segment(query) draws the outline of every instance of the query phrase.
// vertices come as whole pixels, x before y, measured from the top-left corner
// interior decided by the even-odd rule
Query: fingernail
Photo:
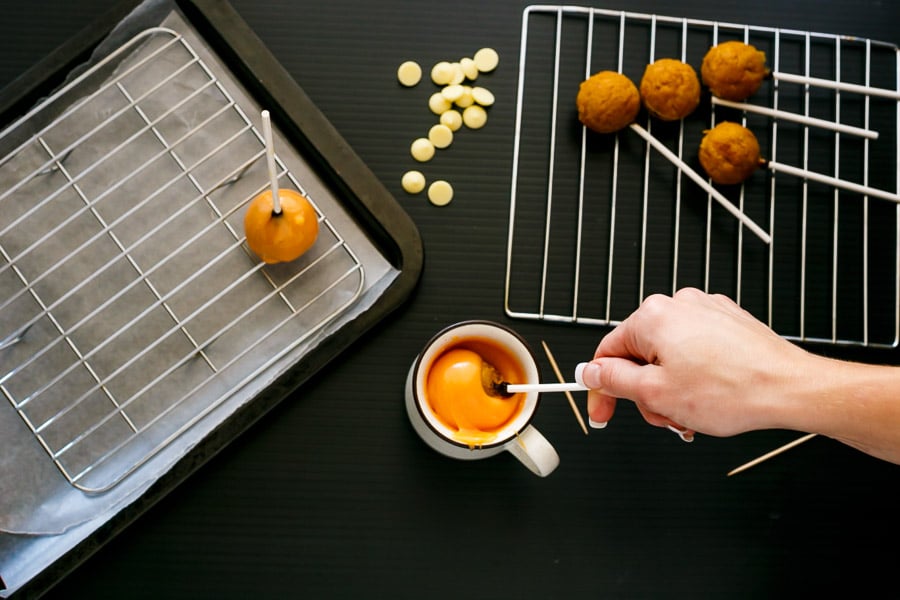
[[[605,429],[608,423],[607,421],[602,422],[594,421],[595,420],[589,418],[589,424],[591,428],[596,429]]]
[[[685,442],[689,443],[693,441],[693,435],[688,433],[688,430],[681,430],[677,428],[672,425],[667,425],[667,428],[671,431],[675,433]]]
[[[600,366],[595,363],[580,363],[576,366],[575,373],[575,378],[576,382],[590,389],[596,389],[600,387]]]

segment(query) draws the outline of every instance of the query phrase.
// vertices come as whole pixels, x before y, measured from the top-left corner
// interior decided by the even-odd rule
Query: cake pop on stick
[[[677,166],[692,180],[709,194],[723,207],[734,216],[760,239],[768,245],[771,241],[770,235],[744,213],[691,167],[645,129],[636,123],[631,123],[630,128],[643,138],[660,153]]]
[[[270,264],[295,260],[309,249],[316,241],[319,229],[317,213],[308,199],[298,192],[290,189],[279,189],[272,136],[270,116],[268,111],[262,111],[264,141],[265,145],[269,178],[269,189],[257,195],[249,204],[244,220],[244,226],[247,243],[251,250],[265,262]]]
[[[701,79],[714,95],[727,100],[738,101],[744,100],[756,92],[764,79],[769,78],[776,80],[861,94],[900,100],[900,91],[813,77],[792,74],[769,70],[766,65],[766,54],[751,45],[737,40],[732,40],[715,45],[708,50],[701,64]]]
[[[599,133],[613,133],[622,129],[634,121],[641,107],[641,99],[639,91],[632,81],[626,75],[613,71],[600,71],[582,82],[576,97],[576,104],[579,120],[588,128]]]
[[[765,78],[770,74],[766,64],[766,54],[751,45],[738,41],[727,41],[711,47],[704,56],[701,65],[701,79],[713,95],[727,100],[738,101],[744,100],[756,92]]]
[[[761,157],[760,148],[755,136],[748,128],[736,123],[724,121],[705,133],[700,145],[699,158],[702,166],[713,181],[722,184],[738,184],[747,179],[759,168],[767,168],[774,172],[780,172],[864,195],[900,203],[900,195],[784,164],[774,161],[767,161]]]
[[[579,120],[588,128],[601,133],[613,133],[628,126],[702,188],[766,244],[770,243],[771,239],[768,233],[748,217],[705,179],[645,129],[634,122],[640,108],[641,102],[640,94],[632,81],[622,74],[610,71],[601,71],[581,83],[576,100]]]
[[[643,104],[651,115],[663,121],[675,121],[683,119],[695,110],[700,103],[701,89],[700,82],[693,67],[681,61],[670,58],[661,58],[646,66],[640,85],[640,93]]]
[[[698,156],[700,162],[710,179],[717,184],[732,185],[741,183],[748,178],[765,163],[756,136],[747,128],[737,123],[723,120],[713,128],[705,131],[699,147]]]

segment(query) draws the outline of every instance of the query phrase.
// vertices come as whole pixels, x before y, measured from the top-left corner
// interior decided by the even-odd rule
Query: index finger
[[[654,345],[655,336],[644,335],[645,330],[653,331],[658,329],[657,324],[659,315],[663,314],[672,299],[660,294],[655,294],[646,298],[637,309],[601,340],[595,352],[594,358],[610,356],[633,359],[637,361],[651,364],[656,362],[657,354]]]

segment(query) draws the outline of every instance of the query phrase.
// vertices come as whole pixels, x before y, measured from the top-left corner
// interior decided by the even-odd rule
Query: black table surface
[[[545,480],[534,476],[506,454],[482,461],[453,461],[430,451],[412,431],[402,405],[405,372],[425,340],[446,324],[480,317],[510,324],[537,348],[545,339],[565,369],[590,357],[605,328],[508,319],[502,308],[520,28],[525,1],[400,2],[233,0],[232,4],[415,220],[425,244],[425,267],[418,288],[406,304],[382,322],[61,581],[48,597],[543,597],[548,598],[789,597],[847,590],[862,598],[894,588],[900,514],[896,507],[900,469],[822,437],[737,477],[725,477],[730,469],[798,436],[797,432],[765,431],[723,440],[701,435],[688,445],[668,431],[647,427],[631,404],[624,401],[607,429],[583,435],[565,401],[545,401],[534,422],[561,454],[560,468]],[[462,139],[432,167],[452,179],[458,196],[441,210],[402,191],[399,176],[411,166],[407,145],[433,118],[410,109],[410,99],[395,82],[395,67],[409,58],[423,65],[472,53],[483,45],[497,48],[502,61],[487,83],[498,99],[485,129]],[[703,0],[608,0],[599,7],[852,35],[899,43],[900,5],[887,0],[815,0],[726,3]],[[116,3],[111,0],[32,0],[24,4],[7,1],[0,24],[0,85],[6,84]]]

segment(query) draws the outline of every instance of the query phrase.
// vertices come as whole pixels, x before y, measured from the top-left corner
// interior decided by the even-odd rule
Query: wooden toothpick
[[[727,473],[727,477],[741,472],[784,452],[793,448],[815,437],[818,434],[812,433],[803,436],[742,465]]]
[[[575,415],[585,435],[588,435],[588,430],[575,401],[571,393],[567,391],[564,392]],[[556,362],[556,361],[547,344],[542,340],[542,345],[549,361],[560,383],[564,383],[566,380],[563,376]]]

